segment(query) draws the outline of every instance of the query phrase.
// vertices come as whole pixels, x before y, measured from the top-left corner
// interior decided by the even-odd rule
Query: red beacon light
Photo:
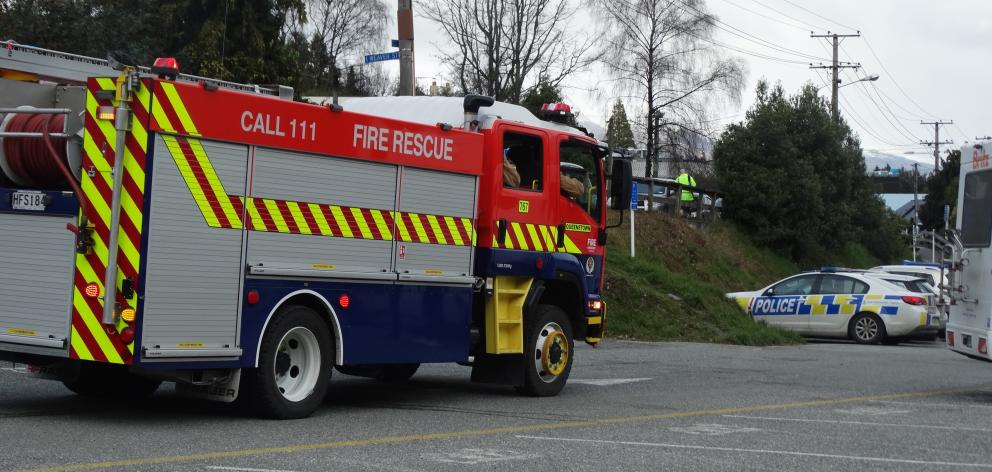
[[[568,104],[562,103],[546,103],[542,105],[539,115],[541,119],[561,123],[567,123],[573,116],[572,109]]]
[[[178,61],[173,57],[162,57],[156,59],[151,67],[151,71],[156,74],[161,78],[170,80],[174,80],[178,77],[179,69]]]

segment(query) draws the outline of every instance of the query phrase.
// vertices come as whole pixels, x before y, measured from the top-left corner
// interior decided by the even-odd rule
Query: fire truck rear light
[[[988,354],[987,339],[985,338],[979,338],[978,345],[978,352],[982,354]]]
[[[589,308],[594,311],[601,311],[603,306],[603,302],[600,300],[591,300],[588,304]]]
[[[543,258],[539,257],[535,260],[535,266],[537,270],[539,270],[543,269],[544,261],[543,263]]]
[[[96,118],[102,120],[106,120],[110,121],[114,120],[115,116],[115,110],[113,106],[100,106],[97,110],[97,114]]]
[[[136,318],[136,312],[133,308],[128,308],[121,311],[121,319],[129,324],[134,322]]]
[[[124,329],[120,332],[119,339],[125,344],[131,344],[134,340],[135,336],[135,332],[134,328],[129,326]]]
[[[946,331],[945,336],[946,334],[946,341],[948,346],[954,346],[955,342],[954,332],[950,331]]]
[[[254,305],[260,302],[260,293],[256,290],[249,290],[246,295],[246,302],[251,305]]]
[[[349,295],[345,294],[341,294],[338,300],[338,303],[340,307],[345,309],[349,308],[350,304],[350,299]]]
[[[902,296],[901,298],[903,302],[912,305],[926,305],[927,301],[925,298],[917,296]]]
[[[94,283],[88,283],[84,288],[84,293],[87,297],[92,298],[98,298],[100,294],[100,288],[98,284]]]

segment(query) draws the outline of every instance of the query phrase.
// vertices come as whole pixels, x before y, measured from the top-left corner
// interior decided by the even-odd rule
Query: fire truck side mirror
[[[611,174],[610,190],[611,208],[615,210],[625,210],[630,207],[632,179],[632,171],[630,161],[622,159],[614,159]]]

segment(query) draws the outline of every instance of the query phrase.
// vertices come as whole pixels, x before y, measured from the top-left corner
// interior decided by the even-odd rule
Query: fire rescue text
[[[414,132],[398,130],[391,130],[387,128],[354,124],[353,146],[368,149],[395,153],[415,157],[432,158],[451,161],[452,157],[453,140]]]

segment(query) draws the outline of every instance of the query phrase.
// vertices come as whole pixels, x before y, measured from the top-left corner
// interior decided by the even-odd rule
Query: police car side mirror
[[[611,208],[615,210],[625,210],[629,208],[631,200],[632,172],[630,161],[621,159],[614,159],[612,169],[610,187]]]

